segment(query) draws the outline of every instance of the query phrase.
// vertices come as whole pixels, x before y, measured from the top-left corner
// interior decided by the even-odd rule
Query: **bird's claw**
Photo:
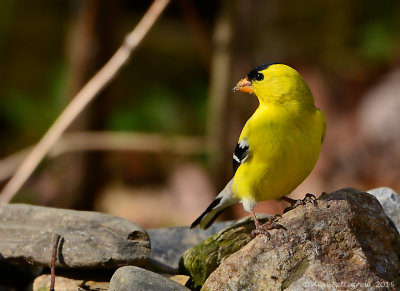
[[[316,206],[318,205],[317,200],[317,198],[315,197],[316,196],[310,193],[306,193],[305,198],[303,200],[305,205],[308,202],[314,204],[312,205]]]
[[[318,206],[317,199],[314,194],[308,193],[307,193],[303,199],[294,200],[286,197],[287,200],[286,201],[292,204],[290,206],[286,208],[285,208],[283,212],[285,213],[301,205],[306,205],[307,203],[311,203],[315,206]]]
[[[266,235],[269,241],[271,239],[271,235],[268,231],[268,230],[277,229],[282,229],[286,230],[286,228],[282,225],[274,222],[278,219],[276,218],[281,218],[282,216],[278,214],[278,215],[271,216],[267,222],[263,224],[260,224],[256,225],[256,227],[251,233],[253,237],[258,236],[256,235],[262,234]]]

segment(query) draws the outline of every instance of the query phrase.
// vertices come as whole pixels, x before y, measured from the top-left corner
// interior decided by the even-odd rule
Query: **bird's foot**
[[[286,229],[283,225],[276,223],[275,222],[276,219],[281,217],[281,215],[275,215],[271,217],[270,217],[268,221],[266,223],[262,224],[257,221],[257,223],[255,220],[256,227],[251,233],[253,237],[255,237],[260,234],[263,234],[267,236],[269,241],[271,239],[271,235],[268,231],[268,230],[277,229],[282,229],[286,230]]]
[[[282,197],[282,201],[283,200],[290,203],[292,205],[286,208],[285,208],[283,212],[285,213],[299,206],[300,205],[304,205],[307,203],[311,203],[315,206],[317,206],[317,199],[314,194],[307,193],[304,199],[297,199],[299,200],[289,198],[287,197]]]

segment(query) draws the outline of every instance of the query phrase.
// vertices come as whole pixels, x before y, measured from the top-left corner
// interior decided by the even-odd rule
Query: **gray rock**
[[[241,249],[224,260],[219,266],[208,278],[201,290],[362,290],[400,290],[400,237],[392,226],[376,198],[370,194],[353,189],[347,188],[328,194],[322,195],[318,200],[318,205],[307,204],[296,208],[284,214],[278,223],[286,227],[287,231],[280,229],[270,231],[272,238],[268,241],[265,235],[258,236]]]
[[[109,291],[133,291],[131,290],[140,291],[161,291],[159,290],[168,291],[189,291],[189,289],[178,283],[160,275],[144,269],[138,267],[130,266],[126,266],[118,269],[114,274],[111,279],[109,287]]]
[[[393,190],[393,189],[386,187],[380,187],[382,188],[378,188],[367,191],[369,193],[375,196],[378,200],[382,206],[387,216],[389,217],[396,227],[398,232],[400,232],[400,195]]]
[[[190,229],[187,226],[183,227],[152,229],[146,230],[150,238],[151,246],[151,254],[148,267],[153,270],[160,272],[171,274],[177,274],[178,272],[180,258],[185,251],[190,248],[234,222],[220,222],[214,224],[208,229],[205,231],[198,228]]]
[[[8,263],[48,266],[51,260],[55,234],[59,234],[61,238],[58,246],[58,252],[56,267],[69,268],[115,268],[126,265],[144,265],[150,256],[150,244],[147,234],[141,227],[130,221],[109,215],[94,212],[67,210],[20,204],[0,205],[0,263]]]

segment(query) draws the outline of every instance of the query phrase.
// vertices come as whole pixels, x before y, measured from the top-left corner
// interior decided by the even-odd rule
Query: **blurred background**
[[[301,198],[308,192],[318,195],[345,187],[354,187],[366,190],[382,186],[388,186],[400,191],[400,11],[400,2],[395,0],[331,0],[323,1],[269,0],[219,0],[173,0],[122,71],[76,120],[12,201],[48,206],[99,211],[128,218],[147,228],[190,224],[206,207],[232,176],[232,154],[242,127],[257,106],[256,97],[247,94],[231,92],[234,85],[254,67],[263,63],[278,62],[290,65],[301,73],[313,92],[317,106],[325,112],[328,123],[327,133],[318,164],[310,176],[290,197]],[[152,1],[114,1],[78,0],[56,1],[2,0],[0,6],[0,187],[4,186],[33,145],[39,140],[78,91],[106,62],[120,46],[125,36],[138,22],[150,5]],[[287,205],[282,202],[261,202],[256,211],[279,214]],[[239,204],[226,212],[225,219],[247,215]]]

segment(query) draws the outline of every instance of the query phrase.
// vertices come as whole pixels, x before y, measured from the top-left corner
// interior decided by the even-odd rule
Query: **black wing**
[[[236,146],[235,151],[233,155],[233,170],[234,174],[235,174],[238,168],[247,158],[249,154],[249,147],[248,143],[246,139],[239,141],[237,145]]]

